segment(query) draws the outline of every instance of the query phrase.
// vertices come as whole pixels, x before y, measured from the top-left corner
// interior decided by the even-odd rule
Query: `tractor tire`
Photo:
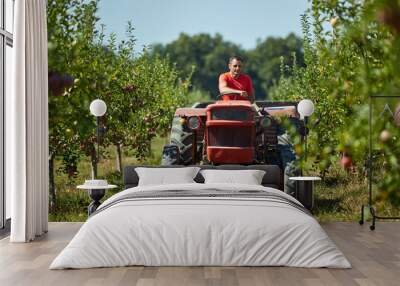
[[[178,146],[174,145],[164,145],[163,149],[161,165],[167,166],[174,165],[179,165],[180,163],[180,158],[179,153]]]
[[[180,122],[180,117],[174,117],[172,125],[171,134],[170,144],[178,146],[180,155],[180,164],[187,165],[192,164],[193,152],[192,148],[193,148],[194,133],[184,123],[183,126]]]

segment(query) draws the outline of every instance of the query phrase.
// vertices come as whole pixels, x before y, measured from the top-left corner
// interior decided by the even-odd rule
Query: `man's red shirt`
[[[240,74],[238,78],[233,78],[229,71],[220,75],[219,80],[223,80],[227,83],[227,87],[234,89],[245,91],[249,94],[247,95],[252,95],[253,93],[253,87],[251,78],[248,75],[244,74]],[[226,94],[222,96],[223,101],[224,100],[248,100],[248,98],[237,94]]]

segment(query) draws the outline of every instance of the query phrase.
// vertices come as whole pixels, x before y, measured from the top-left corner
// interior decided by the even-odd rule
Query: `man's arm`
[[[226,80],[221,76],[219,78],[219,91],[221,95],[228,94],[239,94],[239,95],[247,97],[248,95],[246,91],[239,90],[231,88],[228,87],[227,84]]]
[[[247,96],[249,101],[252,103],[256,102],[255,101],[255,98],[253,94],[248,94],[248,96]]]
[[[250,90],[248,94],[249,101],[252,103],[256,102],[255,101],[254,91],[253,86],[252,80],[249,76],[249,80]]]

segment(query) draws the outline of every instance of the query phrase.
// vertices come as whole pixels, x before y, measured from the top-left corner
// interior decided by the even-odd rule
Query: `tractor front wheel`
[[[172,125],[171,134],[170,144],[178,146],[179,152],[179,158],[180,164],[187,165],[192,164],[193,152],[193,145],[194,135],[193,131],[188,128],[186,124],[182,124],[180,117],[174,117]]]

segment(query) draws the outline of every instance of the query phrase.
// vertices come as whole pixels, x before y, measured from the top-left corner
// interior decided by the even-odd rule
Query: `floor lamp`
[[[369,212],[372,217],[372,223],[370,226],[370,230],[375,230],[376,219],[385,220],[396,220],[400,219],[400,217],[386,216],[381,216],[377,214],[377,211],[373,205],[372,192],[372,186],[373,182],[372,177],[373,168],[372,170],[373,156],[373,146],[372,142],[373,132],[373,126],[372,122],[373,118],[373,114],[372,110],[374,105],[373,104],[373,100],[384,99],[392,99],[396,98],[400,99],[400,96],[392,95],[391,96],[387,95],[370,95],[369,100],[369,142],[368,170],[368,183],[369,187],[368,198],[368,204],[366,205],[363,204],[361,207],[361,217],[359,223],[361,225],[363,225],[365,220],[364,213],[365,209],[369,210]],[[398,126],[396,121],[395,125],[396,124]],[[396,120],[396,118],[393,119]]]

